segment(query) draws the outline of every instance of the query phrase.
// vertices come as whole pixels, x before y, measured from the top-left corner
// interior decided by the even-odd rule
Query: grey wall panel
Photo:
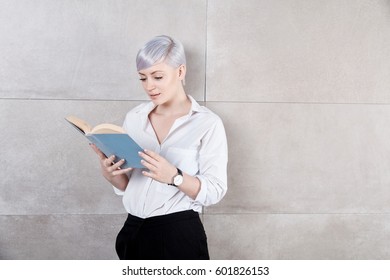
[[[390,144],[388,140],[390,135],[390,111],[388,105],[294,104],[228,103],[218,102],[214,103],[208,102],[208,106],[220,115],[225,123],[229,145],[229,190],[225,198],[221,203],[206,210],[211,212],[226,213],[256,212],[267,213],[373,213],[383,212],[390,213],[389,199],[390,167]]]
[[[387,245],[389,241],[389,228],[388,224],[389,216],[380,214],[363,215],[307,214],[241,214],[237,215],[227,214],[219,215],[205,215],[204,222],[208,237],[211,259],[251,259],[320,260],[350,260],[363,259],[372,260],[389,259],[390,251]]]
[[[34,259],[47,260],[98,260],[117,259],[115,248],[115,241],[117,234],[123,225],[126,215],[79,215],[26,215],[18,216],[14,215],[0,216],[0,259],[25,260]]]
[[[88,145],[88,141],[63,119],[69,115],[77,115],[94,125],[106,122],[122,125],[126,112],[140,102],[66,101],[0,100],[0,130],[5,132],[0,139],[0,145],[2,149],[2,156],[0,160],[0,174],[2,189],[0,200],[0,214],[41,214],[64,213],[124,213],[121,198],[114,194],[111,185],[102,177],[97,156]]]
[[[284,102],[371,103],[384,102],[389,103],[390,79],[390,15],[390,2],[382,0],[368,1],[342,0],[322,1],[318,0],[312,1],[299,0],[287,1],[248,0],[244,1],[224,0],[210,0],[208,12],[207,71],[207,101]]]
[[[174,0],[164,1],[164,5],[156,5],[148,1],[134,0],[130,1],[120,0],[55,1],[41,0],[36,1],[16,0],[18,1],[7,0],[0,3],[0,36],[2,40],[0,62],[0,97],[19,98],[80,99],[103,99],[126,100],[147,99],[139,83],[135,65],[135,57],[139,48],[153,36],[164,34],[170,35],[182,41],[187,50],[189,69],[186,81],[188,90],[196,99],[203,100],[205,71],[205,35],[206,1],[186,1]],[[191,6],[191,13],[186,12]]]

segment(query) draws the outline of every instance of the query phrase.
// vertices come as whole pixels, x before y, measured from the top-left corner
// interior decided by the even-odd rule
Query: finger
[[[144,160],[141,160],[141,164],[151,171],[156,171],[157,169],[157,167],[151,164]]]
[[[112,173],[113,177],[114,176],[125,174],[131,171],[133,168],[127,168],[125,169],[119,169],[113,172]]]
[[[155,166],[157,166],[158,162],[156,159],[149,155],[145,153],[141,152],[139,152],[139,154],[141,157],[142,158],[147,162],[154,165]]]
[[[91,143],[90,145],[91,147],[94,151],[99,157],[102,160],[104,160],[106,157],[102,151],[94,144]]]
[[[120,166],[124,164],[125,160],[123,159],[120,160],[116,163],[112,165],[108,168],[109,172],[112,172],[120,168]]]
[[[115,159],[115,155],[113,155],[107,158],[103,161],[103,165],[106,167],[109,167],[113,165]]]
[[[149,150],[145,149],[144,152],[144,153],[157,161],[161,161],[162,157],[159,154]]]
[[[155,174],[150,172],[144,171],[142,171],[142,174],[147,177],[154,179],[156,179],[156,178]]]

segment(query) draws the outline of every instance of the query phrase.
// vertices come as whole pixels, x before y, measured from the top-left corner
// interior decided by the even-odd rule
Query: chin
[[[157,97],[159,98],[151,98],[151,101],[156,105],[161,105],[168,102],[168,100],[162,96]]]

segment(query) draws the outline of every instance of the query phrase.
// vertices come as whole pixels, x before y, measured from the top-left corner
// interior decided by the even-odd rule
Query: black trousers
[[[209,256],[206,235],[198,213],[192,210],[186,211],[143,219],[133,216],[129,214],[127,219],[116,240],[116,249],[119,259],[124,260],[134,259],[153,260],[182,260],[209,259]]]

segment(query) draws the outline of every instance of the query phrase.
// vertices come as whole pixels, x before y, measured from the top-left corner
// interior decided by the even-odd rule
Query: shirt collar
[[[206,112],[207,110],[196,101],[192,96],[188,95],[189,98],[192,104],[191,107],[190,113],[199,112]]]
[[[206,112],[206,109],[197,102],[192,96],[188,95],[187,95],[189,98],[191,102],[191,109],[189,113],[189,115],[191,115],[196,112]],[[149,115],[150,112],[153,111],[156,106],[153,102],[148,102],[144,107],[140,108],[140,110],[136,113],[141,113]]]

